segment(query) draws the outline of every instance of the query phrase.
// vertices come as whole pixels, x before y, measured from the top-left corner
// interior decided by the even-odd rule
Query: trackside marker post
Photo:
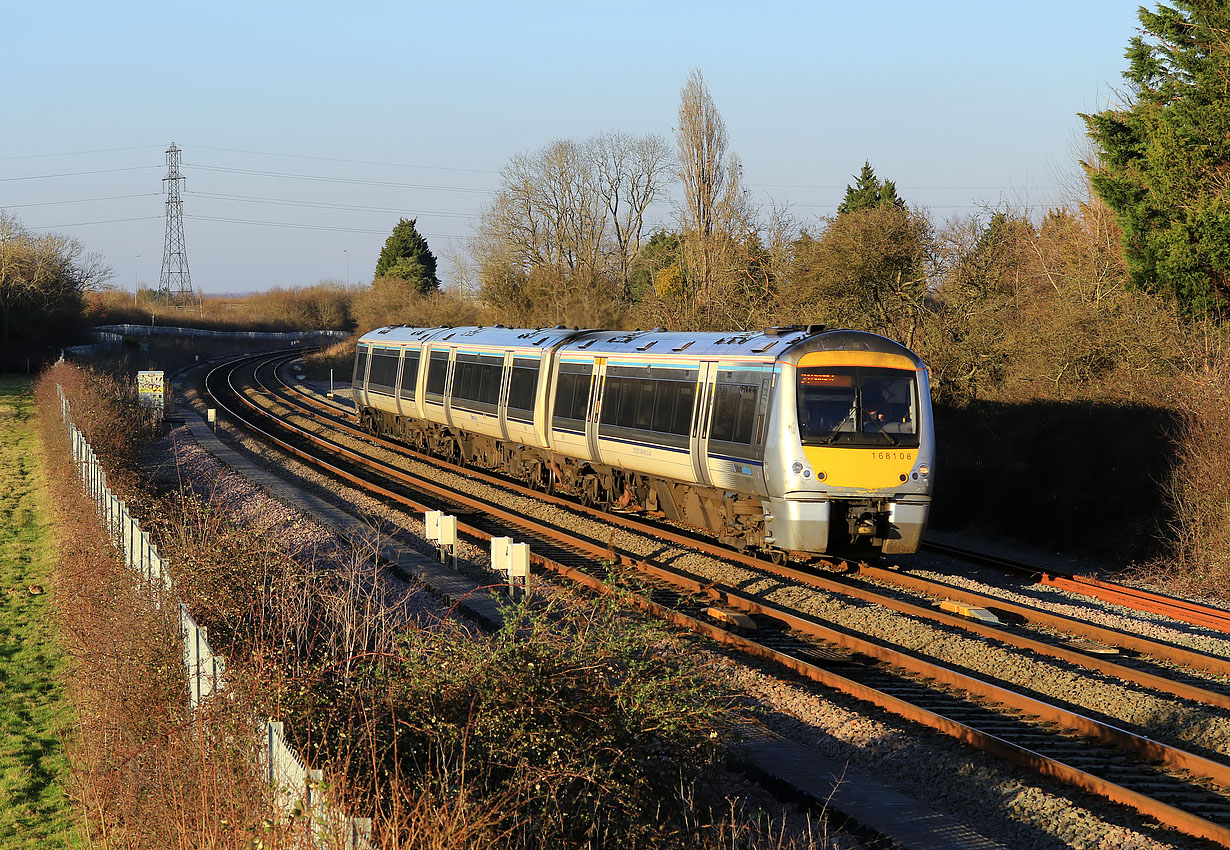
[[[508,537],[493,537],[491,540],[491,566],[493,570],[508,573],[509,548],[513,540]]]
[[[527,594],[529,590],[530,560],[530,546],[525,543],[510,544],[508,557],[510,594],[514,587],[514,579],[523,578],[524,589]]]

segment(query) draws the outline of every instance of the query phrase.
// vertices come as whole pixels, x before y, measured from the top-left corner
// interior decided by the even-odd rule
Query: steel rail
[[[1211,655],[1052,613],[1041,609],[974,592],[958,587],[867,564],[859,564],[858,572],[867,577],[891,585],[934,596],[945,596],[976,606],[1004,611],[1022,618],[1029,622],[1080,635],[1095,641],[1119,646],[1214,674],[1230,676],[1230,659]]]
[[[1149,590],[1127,586],[1097,578],[1019,562],[954,546],[927,541],[923,545],[929,550],[990,565],[1009,572],[1033,578],[1045,585],[1112,603],[1135,610],[1158,614],[1187,623],[1230,633],[1230,610],[1175,597]]]
[[[797,631],[965,691],[1067,727],[1142,758],[1201,775],[1230,788],[1230,767],[1100,722],[872,642],[839,632],[819,623],[752,600],[735,591],[635,557],[521,517],[514,517],[515,524],[598,558],[611,558],[691,593],[699,593],[732,608],[772,618]],[[774,661],[819,682],[1041,773],[1129,807],[1191,835],[1230,844],[1230,830],[1193,814],[966,725],[723,629],[638,596],[637,605],[672,622],[758,657]],[[612,592],[599,578],[535,554],[534,562],[596,590]],[[503,509],[454,492],[452,500],[477,507],[489,514],[509,516]],[[459,531],[480,539],[490,539],[489,533],[459,520]],[[240,399],[266,417],[274,417],[240,395]],[[306,459],[313,456],[292,447],[295,454]],[[374,487],[377,492],[388,493],[386,488]],[[321,464],[333,471],[333,464]]]

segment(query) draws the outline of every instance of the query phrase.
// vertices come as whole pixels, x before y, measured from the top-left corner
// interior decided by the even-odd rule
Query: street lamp
[[[138,261],[141,255],[137,253],[134,257],[134,305],[137,301],[138,281]]]

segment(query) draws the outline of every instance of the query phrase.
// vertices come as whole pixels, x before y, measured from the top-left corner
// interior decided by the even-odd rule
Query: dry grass
[[[219,330],[268,331],[348,330],[354,329],[353,302],[361,287],[348,287],[331,281],[312,286],[295,288],[275,288],[266,292],[243,296],[205,295],[190,303],[177,305],[161,301],[153,291],[141,290],[136,297],[125,291],[109,290],[89,294],[86,304],[86,318],[89,324],[151,324]]]

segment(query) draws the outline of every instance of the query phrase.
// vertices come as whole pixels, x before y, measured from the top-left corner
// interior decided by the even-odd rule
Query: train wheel
[[[771,548],[765,551],[769,559],[772,563],[779,566],[785,564],[788,559],[788,554],[784,550],[773,548]]]
[[[546,465],[540,461],[535,461],[528,467],[527,474],[527,478],[529,485],[533,490],[544,493],[549,493],[551,488],[550,471]]]
[[[582,481],[582,504],[588,507],[600,510],[604,510],[608,507],[610,502],[598,476],[592,473],[586,475]]]

